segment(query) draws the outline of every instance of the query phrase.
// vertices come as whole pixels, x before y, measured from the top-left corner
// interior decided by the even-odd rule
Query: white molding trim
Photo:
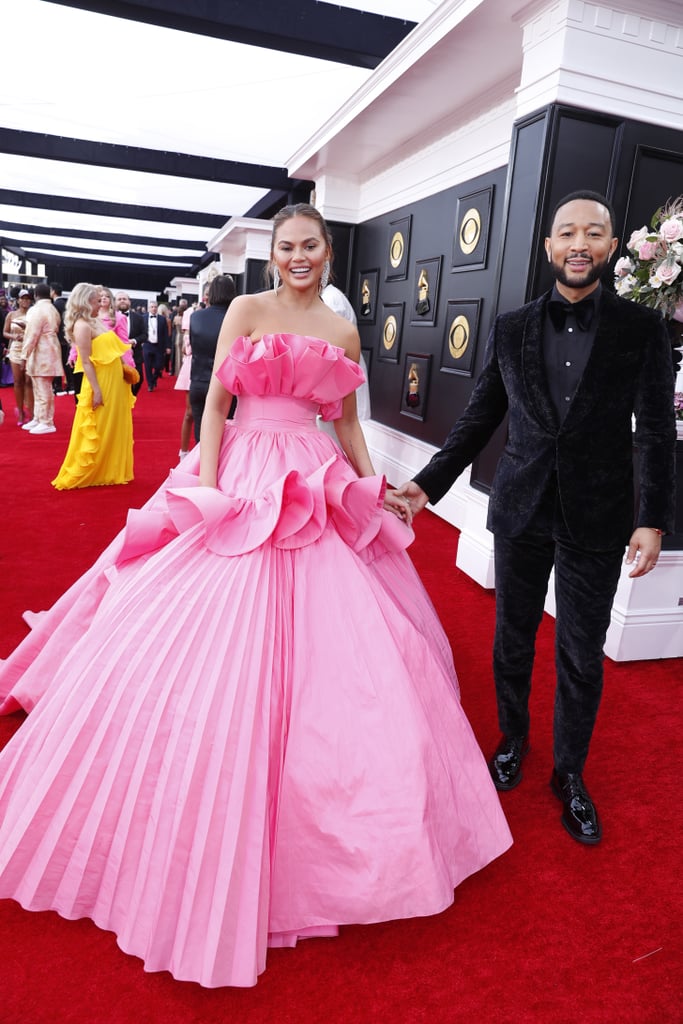
[[[400,154],[395,154],[393,160],[361,183],[359,189],[358,221],[362,222],[438,193],[463,182],[508,164],[513,123],[518,114],[512,93],[513,83],[508,81],[510,91],[505,98],[498,94],[496,104],[470,121],[462,124],[429,145],[402,158]]]
[[[492,589],[494,585],[493,558],[493,536],[486,528],[489,496],[469,486],[470,472],[468,468],[436,506],[428,506],[435,514],[460,530],[456,565],[484,588]],[[363,422],[363,429],[374,466],[377,472],[384,474],[391,483],[399,484],[413,477],[429,460],[438,449],[431,445],[408,436],[375,421]],[[419,532],[419,518],[415,526]]]
[[[225,224],[207,243],[207,251],[220,253],[223,272],[234,274],[243,273],[247,259],[270,260],[272,224],[269,220],[241,217],[232,217]]]
[[[520,84],[517,90],[518,117],[551,103],[560,102],[679,129],[683,129],[683,110],[677,85],[682,76],[681,61],[683,54],[683,9],[661,0],[652,0],[645,15],[643,5],[625,0],[612,0],[608,3],[589,3],[582,0],[559,0],[541,8],[535,3],[518,16],[523,29],[523,64]]]
[[[362,425],[369,452],[376,472],[383,474],[391,484],[398,485],[410,479],[429,462],[432,456],[438,449],[432,445],[398,431],[374,420],[366,420]],[[436,506],[429,506],[430,510],[457,528],[461,529],[465,520],[467,494],[470,490],[468,468],[450,490]]]

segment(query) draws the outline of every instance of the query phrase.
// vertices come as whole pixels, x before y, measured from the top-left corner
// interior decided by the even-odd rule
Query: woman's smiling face
[[[314,285],[318,287],[325,262],[329,257],[328,246],[316,221],[304,215],[299,215],[290,218],[282,223],[277,230],[273,246],[272,261],[279,271],[281,280],[294,288],[303,290]]]

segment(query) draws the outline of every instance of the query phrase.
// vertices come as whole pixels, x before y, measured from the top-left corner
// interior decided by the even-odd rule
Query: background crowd
[[[40,283],[30,288],[17,286],[0,293],[0,389],[12,390],[14,402],[14,422],[33,436],[57,432],[54,422],[54,397],[72,395],[77,406],[83,379],[78,350],[65,335],[64,324],[67,305],[60,282]],[[216,278],[217,301],[211,301],[208,288],[202,300],[191,304],[186,297],[172,303],[134,301],[126,292],[113,292],[106,286],[97,285],[100,301],[97,317],[104,327],[114,332],[123,344],[131,348],[120,358],[137,371],[137,380],[129,379],[135,397],[144,383],[151,394],[164,375],[178,378],[178,388],[187,392],[187,405],[181,427],[180,457],[188,451],[199,430],[201,397],[195,399],[195,416],[190,410],[190,318],[195,311],[215,307],[210,316],[210,325],[224,314],[235,293],[234,282],[228,274]],[[204,360],[197,361],[196,395],[206,391]],[[11,401],[0,401],[0,424],[11,412]],[[203,327],[201,345],[209,351],[212,340]],[[214,350],[219,326],[218,322],[213,340]]]

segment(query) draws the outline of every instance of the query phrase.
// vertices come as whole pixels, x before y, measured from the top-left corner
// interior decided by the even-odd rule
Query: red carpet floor
[[[139,960],[123,955],[111,934],[100,932],[90,921],[65,922],[52,913],[29,914],[10,901],[0,901],[0,960],[5,978],[0,988],[0,1024],[239,1024],[354,1024],[434,1022],[438,1024],[682,1024],[683,935],[681,905],[680,715],[683,674],[682,660],[606,665],[606,689],[585,777],[603,817],[604,841],[594,849],[573,842],[559,825],[559,805],[550,792],[553,621],[546,617],[541,627],[532,701],[532,745],[521,787],[502,797],[516,843],[500,860],[458,888],[454,905],[438,917],[343,929],[339,939],[303,942],[296,949],[270,951],[267,970],[254,990],[206,990],[163,974],[145,975]],[[128,506],[139,506],[160,483],[177,457],[184,399],[166,379],[154,395],[142,391],[134,414],[136,481],[126,486],[57,493],[49,486],[65,451],[73,407],[71,398],[58,398],[57,435],[31,438],[14,425],[11,391],[0,391],[7,418],[0,435],[3,526],[0,538],[1,658],[26,634],[21,611],[47,607],[90,563],[123,524]],[[497,732],[490,662],[494,599],[453,567],[458,533],[429,512],[419,519],[412,555],[451,639],[467,712],[485,752],[495,746]],[[22,723],[19,715],[0,719],[0,747]]]

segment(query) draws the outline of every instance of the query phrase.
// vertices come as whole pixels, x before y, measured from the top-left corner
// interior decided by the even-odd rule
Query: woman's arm
[[[341,417],[333,422],[339,443],[348,459],[360,477],[365,477],[375,475],[363,432],[357,414],[356,391],[344,398]],[[410,505],[406,498],[387,488],[384,499],[384,508],[390,511],[409,525],[412,519]],[[357,330],[353,327],[351,336],[345,340],[344,347],[348,358],[360,362],[360,340]]]
[[[355,391],[344,398],[341,417],[333,422],[341,448],[360,477],[375,475],[365,440],[357,415]]]
[[[17,336],[16,331],[19,330],[15,327],[13,331],[12,325],[14,320],[15,312],[17,311],[10,311],[6,318],[3,330],[3,336],[12,342]]]
[[[92,405],[93,411],[103,404],[102,395],[97,378],[94,366],[91,361],[92,345],[92,330],[84,320],[78,320],[73,329],[73,338],[81,359],[84,373],[91,386],[93,394]]]

